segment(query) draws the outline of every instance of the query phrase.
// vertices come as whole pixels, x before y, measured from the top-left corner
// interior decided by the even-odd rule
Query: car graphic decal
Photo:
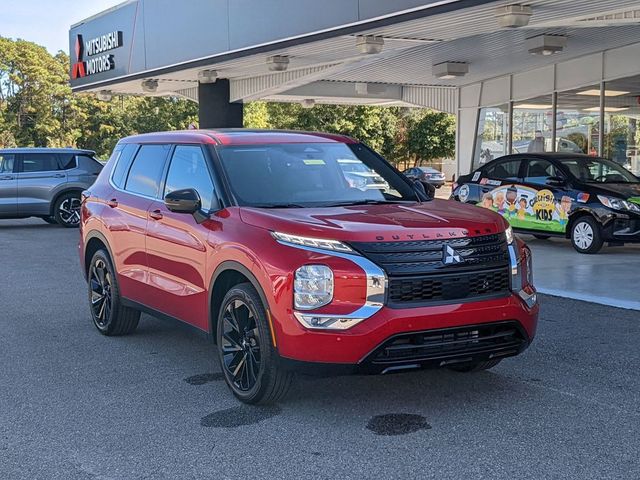
[[[573,201],[571,197],[565,195],[561,197],[559,201],[555,199],[553,192],[547,189],[538,190],[522,185],[509,184],[501,186],[485,193],[477,205],[494,211],[506,218],[514,228],[562,233],[566,231],[569,215],[573,206]]]

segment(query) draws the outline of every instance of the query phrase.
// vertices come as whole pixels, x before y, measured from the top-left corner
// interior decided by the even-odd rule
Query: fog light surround
[[[298,310],[311,310],[319,308],[330,303],[333,299],[334,283],[334,277],[333,272],[328,266],[322,265],[305,265],[295,270],[294,281],[294,307]]]

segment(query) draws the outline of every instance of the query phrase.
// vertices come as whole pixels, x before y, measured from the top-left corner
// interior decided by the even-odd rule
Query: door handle
[[[54,178],[63,178],[66,176],[63,174],[56,174],[55,173]]]
[[[14,177],[10,175],[6,175],[4,176],[0,176],[0,180],[13,180],[14,178]]]
[[[116,208],[118,206],[118,202],[117,199],[114,198],[107,201],[107,205],[112,208]]]
[[[161,220],[163,217],[163,215],[161,211],[157,209],[157,210],[152,211],[149,213],[149,217],[155,220]]]

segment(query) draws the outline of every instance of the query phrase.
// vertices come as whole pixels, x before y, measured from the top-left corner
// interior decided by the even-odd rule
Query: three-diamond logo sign
[[[454,250],[451,246],[445,245],[443,248],[443,264],[448,265],[462,263],[463,259],[459,253]]]
[[[115,69],[114,54],[106,53],[123,45],[123,35],[121,31],[114,31],[91,39],[85,42],[81,34],[76,35],[76,40],[74,49],[76,57],[76,61],[72,66],[71,75],[72,79],[77,79]]]

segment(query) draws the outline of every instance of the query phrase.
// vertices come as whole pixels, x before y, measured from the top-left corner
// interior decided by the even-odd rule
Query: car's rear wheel
[[[56,200],[54,207],[54,218],[56,222],[65,227],[70,228],[78,227],[80,220],[80,209],[81,203],[80,194],[75,192],[70,192],[62,195]]]
[[[276,402],[285,396],[291,384],[293,374],[282,369],[278,364],[277,353],[272,343],[271,333],[265,308],[255,288],[249,282],[232,287],[224,297],[218,316],[216,336],[221,367],[227,384],[235,396],[243,402],[250,404],[267,404]]]
[[[589,254],[594,254],[600,251],[604,242],[601,228],[595,219],[590,216],[584,216],[577,219],[573,224],[571,230],[571,239],[574,249],[580,253]]]
[[[140,315],[140,311],[123,306],[114,269],[108,254],[105,250],[99,250],[94,254],[89,267],[88,278],[90,309],[93,322],[97,329],[104,335],[110,336],[125,335],[133,332],[138,326]]]
[[[477,362],[463,364],[453,365],[447,367],[451,370],[464,373],[469,373],[482,371],[490,369],[494,367],[500,363],[501,359],[495,359],[492,360]]]

